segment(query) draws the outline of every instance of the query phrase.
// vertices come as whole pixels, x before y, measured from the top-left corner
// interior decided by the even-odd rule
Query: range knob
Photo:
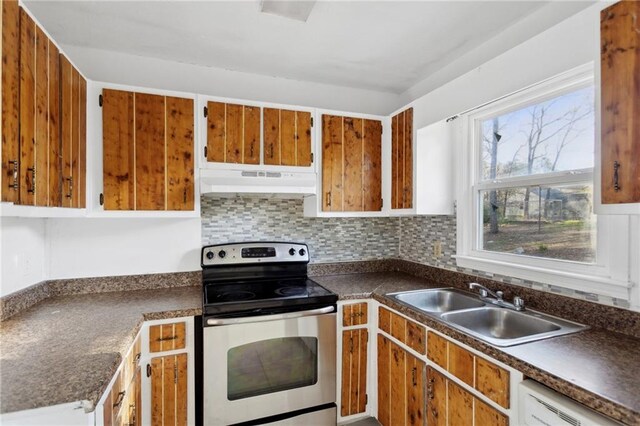
[[[214,258],[214,253],[211,251],[210,251],[206,253],[206,258],[210,260]]]
[[[299,252],[300,256],[304,256],[306,253],[305,249],[300,249]]]
[[[296,252],[294,248],[292,248],[289,250],[289,254],[292,256],[294,256]]]
[[[218,255],[220,258],[224,258],[226,256],[226,252],[224,250],[220,250],[218,253]]]

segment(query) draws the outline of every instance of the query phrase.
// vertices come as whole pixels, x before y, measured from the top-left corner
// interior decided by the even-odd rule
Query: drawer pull
[[[621,188],[619,184],[619,169],[621,165],[618,161],[614,161],[614,166],[613,164],[614,172],[613,181],[614,186],[614,190],[615,192],[619,192]]]
[[[14,190],[18,190],[19,188],[19,176],[18,178],[19,172],[18,174],[19,166],[19,161],[17,160],[9,160],[8,163],[13,166],[10,167],[11,171],[12,177],[13,182],[9,184],[9,188],[10,188]]]
[[[36,170],[35,166],[27,168],[27,173],[30,172],[32,173],[31,180],[31,184],[29,188],[27,190],[28,193],[35,193],[36,187]]]
[[[135,365],[138,364],[141,357],[141,353],[137,353],[134,358],[133,360],[133,364]]]
[[[122,403],[123,402],[126,391],[122,391],[118,393],[118,397],[116,401],[113,405],[113,407],[114,409],[120,406]]]
[[[175,335],[172,336],[164,337],[157,338],[156,340],[157,342],[168,341],[174,340],[178,339],[179,336]]]

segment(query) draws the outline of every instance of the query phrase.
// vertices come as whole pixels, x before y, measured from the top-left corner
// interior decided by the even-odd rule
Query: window
[[[581,69],[560,76],[492,103],[462,116],[463,135],[458,198],[458,247],[457,264],[461,266],[625,299],[629,298],[628,249],[625,218],[597,217],[593,212],[594,149],[596,140],[595,95],[592,69]]]

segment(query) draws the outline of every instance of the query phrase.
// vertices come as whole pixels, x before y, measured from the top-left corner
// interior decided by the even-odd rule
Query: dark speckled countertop
[[[9,412],[78,401],[84,402],[90,410],[103,393],[144,320],[200,315],[201,311],[201,286],[192,285],[183,287],[56,296],[48,298],[0,323],[0,383],[1,387],[0,412]],[[401,272],[372,272],[312,277],[319,283],[339,294],[341,299],[373,298],[428,326],[468,345],[520,371],[524,374],[604,414],[627,424],[640,425],[640,339],[596,328],[584,332],[506,348],[497,348],[462,333],[414,309],[409,308],[384,295],[391,292],[439,287],[434,281]],[[194,275],[193,281],[198,283],[198,277]]]
[[[140,328],[144,320],[200,315],[202,287],[179,287],[160,289],[60,296],[49,298],[30,308],[0,323],[0,382],[1,386],[0,413],[9,412],[80,401],[89,409],[95,405],[105,390]]]
[[[520,371],[524,374],[578,401],[591,408],[626,424],[640,425],[640,339],[600,329],[590,329],[583,332],[510,347],[498,348],[466,335],[423,313],[400,304],[384,295],[393,292],[444,286],[428,280],[400,272],[390,272],[313,277],[316,281],[340,295],[341,299],[373,298],[406,315],[426,325],[468,345]]]

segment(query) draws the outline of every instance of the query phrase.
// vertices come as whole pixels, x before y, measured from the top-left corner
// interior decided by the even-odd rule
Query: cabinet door
[[[390,367],[389,371],[390,377],[390,425],[405,425],[407,414],[406,383],[406,352],[399,346],[390,341]]]
[[[323,211],[342,211],[343,177],[343,117],[327,115],[322,115],[322,179]]]
[[[380,121],[349,117],[323,115],[322,145],[323,149],[322,163],[323,179],[322,191],[323,197],[322,203],[323,211],[378,211],[382,209],[381,186],[381,145],[382,125]]]
[[[193,152],[194,130],[194,105],[192,99],[103,89],[103,162],[104,210],[194,210],[194,157]]]
[[[208,102],[207,107],[207,161],[214,162],[249,164],[259,164],[260,158],[260,108],[258,107],[217,102]]]
[[[460,386],[449,380],[447,380],[447,412],[448,424],[460,426],[473,426],[473,407],[474,399],[473,395]]]
[[[380,211],[382,208],[382,191],[381,187],[382,181],[382,164],[381,160],[382,134],[382,122],[375,120],[364,120],[363,127],[363,162],[362,166],[363,196],[363,211]]]
[[[430,426],[447,426],[447,382],[446,378],[432,367],[427,367],[427,424]]]
[[[63,207],[81,208],[85,207],[86,201],[83,197],[86,192],[86,133],[86,102],[86,81],[64,55],[60,55],[61,119],[61,146],[62,168],[62,203]]]
[[[20,135],[20,204],[29,205],[35,205],[36,178],[35,180],[36,166],[35,162],[36,148],[35,119],[35,80],[36,76],[35,51],[35,35],[36,27],[34,22],[24,10],[20,8],[20,117],[19,121]]]
[[[106,89],[102,91],[103,105],[102,109],[103,119],[103,184],[104,206],[105,210],[134,210],[134,195],[135,191],[134,168],[134,94],[130,92]]]
[[[354,330],[343,331],[342,342],[342,374],[341,397],[341,415],[342,417],[364,412],[366,408],[367,399],[366,390],[368,332],[366,328]]]
[[[167,124],[167,210],[194,210],[194,157],[193,153],[194,127],[194,116],[193,101],[189,99],[170,97],[166,97]]]
[[[0,62],[2,82],[0,86],[1,102],[1,123],[0,128],[1,134],[2,158],[1,201],[18,203],[20,190],[20,149],[19,128],[20,106],[20,9],[17,0],[6,0],[1,3],[2,37],[2,58]]]
[[[640,14],[640,1],[620,1],[601,12],[601,112],[602,116],[601,153],[601,196],[603,204],[629,203],[640,203],[640,101],[640,78],[640,34],[637,21]]]
[[[151,425],[162,425],[169,424],[177,426],[187,425],[187,354],[179,354],[153,358],[152,357],[150,366],[151,370]]]
[[[166,150],[165,141],[165,96],[135,93],[135,188],[136,210],[165,210],[165,176],[166,172],[165,165]]]
[[[413,426],[424,425],[425,418],[424,413],[425,402],[424,395],[424,385],[425,363],[406,352],[406,399],[407,401],[406,424]]]
[[[413,207],[413,108],[410,108],[392,117],[392,209],[409,209]]]
[[[390,425],[390,340],[380,334],[377,335],[377,361],[378,405],[378,412],[377,419],[383,426]]]
[[[306,167],[311,165],[311,112],[287,110],[272,108],[263,108],[263,114],[264,120],[263,125],[264,145],[265,149],[264,156],[264,164],[271,165],[301,166]]]

